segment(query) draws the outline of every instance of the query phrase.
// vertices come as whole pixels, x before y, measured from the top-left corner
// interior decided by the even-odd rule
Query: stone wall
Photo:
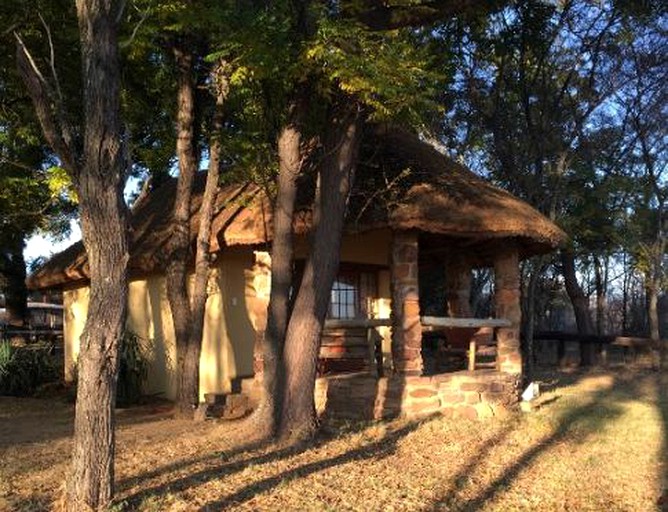
[[[339,419],[357,419],[364,420],[403,417],[413,418],[439,413],[447,417],[482,418],[495,416],[517,402],[517,376],[491,370],[471,372],[466,371],[436,375],[427,377],[394,375],[379,379],[369,375],[360,374],[333,376],[318,379],[316,386],[316,406],[319,413]]]

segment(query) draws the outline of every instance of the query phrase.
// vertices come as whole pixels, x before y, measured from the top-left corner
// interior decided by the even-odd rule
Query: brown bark
[[[83,238],[90,269],[90,295],[87,320],[81,337],[78,365],[78,389],[75,415],[72,468],[68,478],[66,506],[68,510],[105,509],[113,496],[114,422],[115,387],[118,371],[118,343],[124,329],[127,303],[127,246],[126,209],[122,194],[127,165],[125,142],[120,115],[120,82],[117,31],[122,3],[111,0],[77,0],[84,84],[83,103],[85,118],[83,150],[80,155],[72,141],[72,131],[66,121],[61,100],[41,74],[19,38],[18,65],[32,99],[46,139],[58,155],[77,187]]]
[[[594,326],[590,315],[588,298],[578,283],[575,268],[575,259],[574,254],[571,248],[566,248],[561,251],[561,255],[562,268],[566,290],[573,306],[577,326],[579,335],[589,335],[594,334]],[[581,362],[584,366],[593,364],[593,345],[589,344],[582,344]]]
[[[325,144],[327,155],[319,170],[319,180],[314,207],[314,232],[310,252],[286,332],[283,360],[285,375],[281,420],[278,431],[280,438],[299,439],[309,437],[315,432],[316,424],[314,397],[317,358],[319,352],[322,330],[329,303],[332,284],[338,270],[342,234],[348,198],[354,179],[354,173],[360,138],[361,116],[355,104],[335,113],[331,122],[332,127]]]
[[[596,296],[596,333],[600,335],[604,334],[605,327],[604,327],[606,303],[606,287],[607,281],[604,277],[603,265],[600,259],[597,255],[594,255],[595,286]]]
[[[78,361],[78,379],[73,456],[73,468],[68,485],[68,510],[82,510],[84,504],[93,509],[104,509],[113,496],[114,460],[115,443],[114,434],[114,412],[118,366],[118,344],[124,330],[127,304],[127,262],[128,258],[125,219],[125,208],[120,191],[113,186],[104,186],[99,176],[87,176],[83,172],[79,182],[80,214],[84,243],[89,261],[91,285],[87,320],[80,342],[80,351]],[[99,167],[112,172],[111,166],[116,166],[112,149],[108,147],[106,156],[109,161]],[[91,143],[85,150],[87,167],[97,159],[90,154],[97,150]]]
[[[119,17],[117,2],[100,0],[77,0],[77,9],[81,36],[82,60],[85,87],[84,94],[85,129],[82,166],[77,182],[83,238],[90,268],[90,294],[87,320],[80,341],[77,399],[74,430],[73,467],[68,486],[68,510],[81,510],[83,504],[94,509],[106,508],[113,495],[115,437],[114,424],[115,387],[118,371],[118,344],[125,327],[127,300],[127,267],[128,257],[126,209],[122,193],[127,164],[120,110],[120,80],[116,21]]]
[[[649,331],[650,338],[654,346],[658,347],[660,338],[659,327],[658,302],[658,285],[651,277],[648,281],[647,290],[647,299]]]
[[[194,286],[191,301],[192,305],[191,326],[183,370],[187,377],[187,381],[193,388],[188,390],[187,396],[199,398],[199,364],[201,352],[207,294],[207,288],[211,263],[210,248],[211,227],[220,174],[222,147],[220,136],[223,126],[224,117],[223,108],[228,89],[223,67],[218,67],[219,72],[212,75],[216,95],[215,108],[212,121],[209,149],[209,165],[206,183],[199,213],[199,222],[196,246]]]
[[[177,353],[177,411],[179,416],[191,417],[199,401],[197,371],[193,374],[192,352],[190,348],[190,331],[192,323],[191,307],[188,295],[187,271],[190,255],[190,212],[193,184],[198,165],[195,136],[195,83],[192,52],[178,44],[174,48],[178,79],[177,108],[177,154],[179,165],[179,174],[172,218],[172,234],[168,250],[166,274],[167,294],[173,321]]]
[[[307,98],[301,90],[290,107],[288,122],[279,134],[278,141],[279,173],[277,183],[277,194],[274,207],[271,261],[272,263],[270,300],[268,307],[267,326],[262,343],[263,370],[262,375],[263,396],[256,416],[257,424],[268,434],[274,435],[280,418],[281,390],[281,381],[280,365],[289,316],[289,300],[293,277],[292,269],[294,254],[292,229],[297,189],[297,180],[301,172],[304,155],[302,155],[302,124],[307,111]]]

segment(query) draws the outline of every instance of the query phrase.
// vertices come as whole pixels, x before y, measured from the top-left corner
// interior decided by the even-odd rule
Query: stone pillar
[[[263,368],[263,342],[267,319],[267,309],[270,295],[271,275],[271,258],[269,252],[259,251],[254,251],[254,264],[252,268],[245,271],[245,299],[247,310],[249,320],[255,331],[255,338],[253,354],[253,367],[256,378],[260,379]]]
[[[515,247],[509,246],[500,250],[497,254],[494,264],[495,276],[495,301],[496,317],[510,320],[512,324],[510,327],[497,329],[497,345],[498,349],[497,362],[497,369],[503,372],[520,375],[522,371],[522,361],[520,345],[521,312],[520,293],[520,276],[518,251]]]
[[[466,318],[470,318],[472,315],[470,304],[471,286],[471,265],[459,258],[452,258],[446,263],[445,278],[447,309],[447,314],[451,317]]]
[[[393,232],[391,255],[392,320],[392,355],[394,371],[398,373],[420,374],[423,368],[421,355],[422,341],[422,330],[420,320],[418,276],[418,233],[411,231]]]

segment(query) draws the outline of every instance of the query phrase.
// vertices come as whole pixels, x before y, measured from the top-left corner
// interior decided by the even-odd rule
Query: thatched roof
[[[524,256],[548,252],[564,242],[566,236],[562,230],[526,203],[483,180],[415,136],[396,129],[377,131],[365,144],[356,186],[348,213],[347,231],[362,232],[375,229],[414,229],[427,234],[455,239],[463,238],[476,243],[511,238],[518,243]],[[217,198],[212,230],[211,249],[213,253],[225,246],[266,244],[271,238],[271,209],[269,200],[260,186],[249,184],[220,186]],[[170,236],[169,220],[175,194],[175,180],[170,180],[138,204],[132,211],[129,272],[134,276],[160,271],[165,265],[166,244]],[[82,243],[78,242],[52,258],[28,278],[30,288],[47,288],[85,280],[88,276],[87,261]],[[204,176],[199,176],[194,190],[191,223],[194,233],[198,224],[198,213],[204,186]],[[303,207],[297,217],[295,229],[299,235],[308,231],[310,220],[309,210]]]
[[[563,230],[527,203],[483,179],[417,137],[402,130],[393,128],[377,130],[372,146],[367,146],[365,159],[370,162],[374,172],[367,171],[357,182],[360,190],[382,190],[385,184],[404,175],[396,184],[397,192],[384,194],[390,198],[386,201],[374,201],[374,212],[363,212],[359,221],[367,227],[388,225],[393,229],[415,229],[432,235],[429,240],[467,239],[465,246],[479,248],[494,240],[515,239],[523,257],[550,252],[565,242],[567,237]],[[386,210],[379,213],[378,208],[384,205]],[[479,263],[490,263],[481,257]]]

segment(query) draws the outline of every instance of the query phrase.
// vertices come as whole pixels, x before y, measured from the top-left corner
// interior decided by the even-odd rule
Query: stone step
[[[237,419],[247,415],[254,409],[250,398],[246,395],[242,393],[231,393],[227,394],[221,393],[207,393],[205,396],[205,401],[203,405],[206,418],[216,418],[228,420]]]

